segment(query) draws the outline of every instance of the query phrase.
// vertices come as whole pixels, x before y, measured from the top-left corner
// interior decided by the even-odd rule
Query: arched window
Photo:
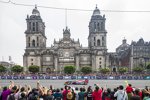
[[[31,32],[31,22],[29,22],[29,29]]]
[[[100,30],[100,24],[98,22],[97,26],[99,32]]]
[[[28,37],[28,47],[30,47],[30,37]]]
[[[102,42],[102,46],[105,46],[104,42]]]
[[[96,22],[94,22],[94,31],[96,31]]]
[[[30,37],[28,37],[28,42],[30,42]]]
[[[95,38],[94,36],[94,40],[95,42]]]
[[[35,23],[33,21],[33,28],[32,26],[33,29],[31,30],[35,31]]]
[[[101,29],[102,31],[104,27],[103,26],[103,22],[101,22]]]
[[[35,47],[35,40],[32,40],[32,46]]]
[[[39,38],[37,36],[37,41],[39,41]]]
[[[28,43],[28,47],[30,47],[30,43]]]
[[[38,22],[36,22],[36,31],[38,31]]]
[[[100,46],[100,40],[98,38],[97,42],[97,46]]]
[[[94,45],[95,47],[95,43],[94,41]]]

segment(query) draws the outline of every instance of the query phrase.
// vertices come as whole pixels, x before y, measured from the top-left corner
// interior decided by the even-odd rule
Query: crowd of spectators
[[[10,81],[10,84],[7,88],[6,86],[1,88],[0,93],[0,100],[150,100],[150,90],[147,85],[144,89],[133,88],[132,85],[127,83],[127,85],[125,86],[121,85],[117,87],[112,90],[110,88],[106,87],[100,87],[99,85],[95,84],[94,87],[90,86],[89,85],[87,89],[83,86],[79,88],[77,87],[64,86],[64,88],[53,88],[53,87],[51,84],[50,87],[48,87],[42,86],[39,81],[36,84],[36,88],[31,88],[31,86],[29,85],[22,86],[20,85],[14,85],[16,84],[12,81]]]

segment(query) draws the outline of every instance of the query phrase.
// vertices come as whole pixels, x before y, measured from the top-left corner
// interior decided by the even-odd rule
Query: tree
[[[147,70],[150,70],[150,62],[146,67]]]
[[[2,65],[0,65],[0,72],[5,72],[7,70],[6,67],[5,67]]]
[[[104,74],[108,73],[109,71],[110,73],[110,69],[106,67],[107,68],[100,68],[100,72]]]
[[[146,67],[147,74],[148,73],[150,73],[150,63],[148,63]]]
[[[29,69],[28,68],[29,72],[35,73],[39,72],[39,66],[33,65],[28,67],[30,68]]]
[[[73,74],[75,72],[76,68],[75,66],[65,66],[64,69],[64,73],[69,74]]]
[[[118,69],[119,73],[124,74],[126,71],[127,73],[127,68],[126,67],[122,67]]]
[[[87,66],[81,68],[81,72],[85,74],[88,74],[92,72],[92,68],[90,67],[85,67]]]
[[[20,65],[16,65],[12,67],[11,70],[12,72],[19,73],[23,71],[23,67],[20,66]]]
[[[139,73],[145,70],[141,67],[134,67],[132,70],[137,73]]]

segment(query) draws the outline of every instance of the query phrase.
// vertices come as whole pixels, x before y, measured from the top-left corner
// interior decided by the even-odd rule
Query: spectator
[[[92,93],[92,91],[91,86],[89,86],[86,93],[87,100],[93,100]]]
[[[121,85],[120,84],[119,89],[114,95],[114,97],[117,97],[117,100],[128,100],[128,97],[126,91],[123,90],[124,87]]]
[[[58,88],[54,94],[53,93],[54,99],[55,100],[61,100],[62,98],[62,94],[61,94],[59,89]]]
[[[130,99],[133,94],[133,89],[131,84],[128,84],[127,88],[126,86],[126,91],[128,96],[128,100],[130,100]]]
[[[85,94],[83,91],[83,88],[80,88],[80,92],[78,94],[79,97],[78,100],[84,100]]]
[[[133,96],[131,96],[130,100],[140,100],[139,91],[140,90],[136,89]]]
[[[102,90],[98,88],[100,87],[96,86],[94,91],[92,95],[93,96],[93,100],[102,100]]]
[[[68,87],[69,86],[65,86],[65,88],[62,95],[63,95],[63,100],[67,100]]]

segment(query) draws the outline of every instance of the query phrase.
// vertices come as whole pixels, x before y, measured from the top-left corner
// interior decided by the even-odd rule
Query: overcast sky
[[[23,58],[24,50],[26,46],[25,39],[26,21],[27,14],[31,15],[32,11],[34,7],[21,6],[17,5],[2,3],[0,3],[0,61],[4,60],[8,62],[8,56],[12,56],[12,62],[13,60],[16,64],[23,65]],[[145,41],[149,41],[150,35],[150,12],[105,12],[101,11],[102,16],[104,13],[106,17],[106,29],[108,33],[107,34],[107,44],[108,52],[114,52],[117,47],[121,44],[122,44],[122,39],[125,37],[127,40],[127,44],[131,44],[132,40],[137,42],[142,37]],[[130,11],[137,10],[141,11],[143,10],[150,11],[150,0],[12,0],[12,2],[34,5],[36,4],[39,6],[44,6],[61,8],[80,9],[94,10],[97,3],[98,8],[101,10],[115,10]],[[52,43],[53,45],[54,38],[58,40],[63,37],[62,36],[63,31],[62,30],[66,27],[65,22],[65,11],[63,10],[50,9],[46,8],[42,8],[38,7],[38,9],[44,22],[45,22],[46,28],[47,46],[51,46]],[[91,11],[67,11],[67,25],[70,29],[71,33],[71,38],[74,38],[75,40],[80,39],[80,43],[85,47],[89,44],[87,40],[88,36],[88,26],[91,16],[93,12]],[[5,1],[9,1],[7,0],[2,0]]]

